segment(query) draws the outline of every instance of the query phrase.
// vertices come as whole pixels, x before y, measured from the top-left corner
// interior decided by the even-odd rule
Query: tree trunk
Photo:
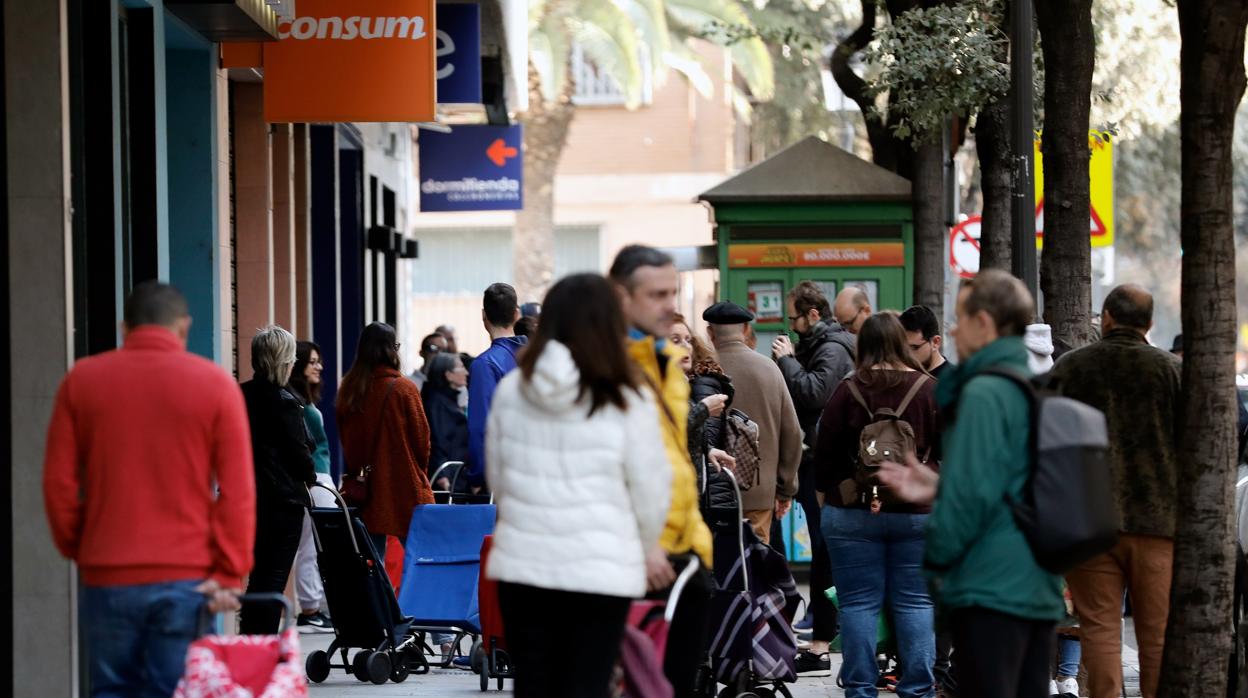
[[[523,126],[524,158],[523,209],[517,212],[513,236],[514,284],[521,302],[540,301],[553,282],[554,270],[554,183],[559,161],[566,144],[575,109],[572,99],[575,89],[570,69],[561,94],[555,103],[546,102],[543,98],[539,73],[530,61],[528,72],[529,82],[529,110],[518,119]]]
[[[1046,72],[1044,100],[1045,118],[1042,147],[1044,170],[1044,248],[1041,263],[1041,289],[1044,295],[1044,317],[1053,330],[1053,336],[1076,348],[1089,343],[1091,336],[1091,282],[1089,152],[1088,136],[1095,51],[1091,12],[1092,0],[1046,0],[1035,4]]]
[[[1227,664],[1232,648],[1231,628],[1234,563],[1233,505],[1236,458],[1236,396],[1234,386],[1234,354],[1236,346],[1235,262],[1232,147],[1236,112],[1245,89],[1244,55],[1248,0],[1178,0],[1181,39],[1181,91],[1182,187],[1181,191],[1182,303],[1184,355],[1178,515],[1171,606],[1159,696],[1170,698],[1226,695]]]
[[[1013,189],[1011,163],[1010,113],[1009,100],[1004,97],[983,108],[978,115],[975,130],[975,145],[980,167],[983,200],[980,245],[980,269],[998,269],[1010,271],[1012,262],[1011,211]]]
[[[943,317],[944,284],[947,255],[944,247],[947,231],[944,222],[943,149],[939,139],[930,139],[919,144],[914,153],[914,172],[911,178],[914,219],[914,255],[915,265],[914,288],[914,304],[929,307],[938,319]]]
[[[892,124],[881,121],[874,110],[874,100],[867,92],[867,83],[853,71],[850,62],[853,56],[861,51],[873,40],[877,14],[876,0],[860,0],[863,18],[859,28],[839,43],[829,60],[829,69],[842,92],[857,104],[863,115],[874,164],[894,172],[899,172],[899,162],[906,154],[907,146],[892,135]]]

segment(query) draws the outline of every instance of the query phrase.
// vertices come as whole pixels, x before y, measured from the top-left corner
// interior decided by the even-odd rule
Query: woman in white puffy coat
[[[486,472],[499,509],[487,576],[500,582],[499,594],[508,646],[517,670],[515,696],[572,696],[596,698],[607,694],[631,599],[643,596],[647,589],[646,552],[656,545],[669,508],[671,468],[666,459],[655,401],[628,359],[624,341],[627,328],[613,288],[599,275],[585,274],[564,278],[548,292],[539,329],[515,370],[500,383],[493,398],[487,427]],[[571,643],[555,641],[573,628],[575,637]]]

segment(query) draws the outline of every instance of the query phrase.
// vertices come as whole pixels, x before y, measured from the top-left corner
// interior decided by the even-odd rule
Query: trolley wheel
[[[407,657],[402,653],[393,653],[391,664],[390,680],[397,684],[402,683],[408,678],[411,673],[410,663]]]
[[[381,652],[374,652],[368,658],[366,663],[368,679],[375,685],[384,685],[390,677],[391,671],[391,662],[388,654]]]
[[[362,682],[369,682],[371,677],[368,668],[368,661],[373,651],[365,649],[357,653],[352,660],[352,672],[356,679]]]
[[[470,665],[473,672],[477,674],[481,674],[485,656],[485,649],[480,638],[473,643],[469,654],[470,658]]]
[[[776,694],[772,689],[764,687],[757,687],[753,689],[753,693],[757,695],[760,698],[776,698]]]
[[[487,692],[489,689],[490,678],[492,671],[492,663],[488,655],[483,655],[482,660],[481,669],[479,673],[480,685],[481,692]]]
[[[784,698],[793,698],[792,694],[784,683],[778,683],[775,687],[775,694]]]
[[[504,681],[505,681],[504,677],[500,675],[501,676],[497,676],[497,690],[501,692],[504,690]]]
[[[314,683],[321,683],[327,679],[331,670],[330,659],[327,653],[322,650],[317,650],[309,654],[305,663],[305,668],[308,679]]]

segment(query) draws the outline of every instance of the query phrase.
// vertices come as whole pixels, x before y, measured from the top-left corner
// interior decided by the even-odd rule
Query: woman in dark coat
[[[317,481],[310,439],[305,425],[303,402],[287,388],[296,358],[296,341],[290,333],[276,325],[260,330],[251,343],[251,362],[255,376],[241,386],[248,412],[255,470],[257,515],[253,566],[248,583],[247,593],[281,592],[285,587],[298,551],[309,494],[307,487]],[[280,609],[260,603],[243,608],[240,631],[245,634],[276,635],[280,622]]]
[[[468,374],[459,355],[443,353],[431,358],[422,393],[423,404],[431,435],[431,453],[428,464],[430,478],[444,463],[453,461],[467,462],[469,437],[467,417],[459,402],[459,396],[467,385]],[[433,483],[438,490],[449,490],[450,482]]]
[[[692,332],[684,317],[677,313],[669,339],[672,343],[688,352],[681,365],[690,381],[690,406],[687,429],[688,448],[691,460],[698,472],[700,491],[702,474],[701,464],[707,459],[718,462],[723,462],[722,424],[723,418],[732,400],[733,392],[731,381],[716,361],[713,350]]]
[[[386,535],[393,536],[405,543],[413,509],[416,505],[434,503],[427,472],[430,452],[430,432],[419,391],[414,383],[400,372],[399,347],[394,329],[383,323],[371,323],[361,334],[354,363],[343,379],[337,395],[336,412],[345,468],[344,479],[355,477],[369,465],[373,469],[367,474],[368,499],[360,508],[362,518],[383,559]]]

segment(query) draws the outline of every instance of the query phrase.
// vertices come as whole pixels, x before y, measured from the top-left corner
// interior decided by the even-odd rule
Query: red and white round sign
[[[955,273],[962,278],[973,278],[979,270],[980,262],[980,226],[981,218],[977,216],[972,216],[951,229],[949,246],[950,254],[950,264]]]

